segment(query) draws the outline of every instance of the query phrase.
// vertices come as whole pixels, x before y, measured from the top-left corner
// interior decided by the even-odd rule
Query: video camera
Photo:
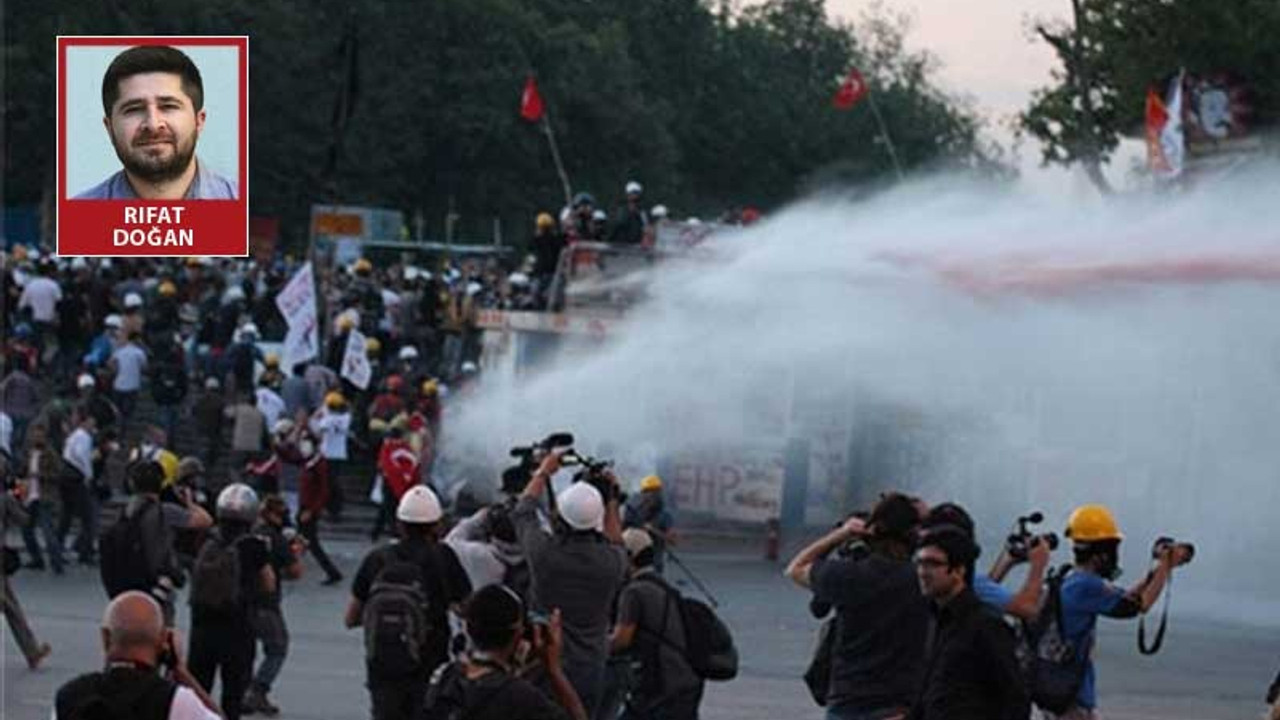
[[[1042,523],[1044,519],[1043,514],[1037,510],[1027,515],[1017,518],[1014,531],[1009,534],[1006,541],[1006,552],[1014,559],[1021,562],[1027,560],[1030,549],[1043,540],[1051,551],[1056,550],[1059,544],[1059,538],[1055,533],[1035,534],[1027,526]]]
[[[1154,543],[1152,549],[1152,558],[1158,560],[1163,552],[1169,548],[1184,550],[1187,556],[1186,560],[1182,564],[1188,564],[1194,559],[1195,551],[1195,545],[1188,542],[1178,542],[1174,539],[1169,537],[1159,537]]]
[[[574,435],[566,432],[556,432],[539,441],[523,446],[512,447],[509,456],[520,459],[517,464],[506,469],[502,476],[501,491],[509,495],[515,495],[521,493],[527,485],[538,464],[547,453],[556,448],[570,448],[574,443]]]
[[[561,461],[562,467],[578,467],[582,468],[574,477],[574,482],[587,482],[596,488],[606,502],[613,498],[620,504],[626,502],[627,496],[615,481],[605,475],[615,462],[611,460],[601,460],[580,454],[570,448],[562,457]]]

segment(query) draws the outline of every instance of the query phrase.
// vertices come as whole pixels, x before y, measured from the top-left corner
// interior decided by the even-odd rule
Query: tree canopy
[[[557,207],[564,199],[543,134],[516,114],[525,74],[535,72],[575,190],[591,190],[608,206],[619,200],[625,180],[641,179],[649,199],[686,214],[714,213],[732,205],[776,206],[825,181],[871,182],[892,170],[868,108],[837,112],[830,103],[841,76],[857,65],[869,79],[904,166],[910,169],[951,162],[970,166],[987,162],[977,138],[978,120],[935,87],[930,57],[904,49],[902,24],[881,15],[854,26],[832,20],[821,0],[773,0],[739,11],[704,0],[599,0],[588,2],[553,0],[274,0],[171,0],[128,4],[115,0],[52,0],[42,3],[7,3],[5,181],[8,204],[36,203],[52,192],[55,94],[54,37],[60,34],[247,34],[250,38],[251,213],[281,216],[295,237],[304,233],[309,206],[334,194],[339,201],[423,212],[429,234],[438,237],[445,212],[459,213],[461,234],[488,234],[495,216],[522,233],[533,211]],[[334,103],[344,83],[343,36],[350,27],[358,40],[358,90],[333,177],[327,177]]]

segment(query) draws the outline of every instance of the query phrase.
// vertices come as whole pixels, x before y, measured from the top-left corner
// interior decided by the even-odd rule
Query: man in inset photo
[[[238,197],[238,184],[215,173],[201,162],[194,151],[206,119],[203,84],[199,70],[186,54],[170,46],[137,46],[120,53],[108,67],[102,82],[103,124],[123,168],[96,186],[78,195],[75,199],[232,200]]]

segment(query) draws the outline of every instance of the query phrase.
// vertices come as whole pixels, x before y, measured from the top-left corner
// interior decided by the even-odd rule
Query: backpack
[[[148,592],[154,588],[158,579],[158,570],[148,560],[148,552],[141,523],[153,512],[160,512],[159,502],[148,500],[132,517],[125,512],[100,536],[100,576],[108,598],[114,598],[122,593],[133,590]],[[162,516],[158,521],[163,522]]]
[[[423,671],[426,660],[428,639],[439,630],[432,623],[432,608],[422,564],[399,556],[393,545],[393,558],[375,577],[362,612],[366,659],[371,675],[382,678],[403,676]]]
[[[125,668],[114,668],[100,673],[94,673],[74,679],[57,692],[55,703],[55,717],[61,720],[167,720],[174,697],[177,691],[177,685],[151,672]]]
[[[505,674],[503,679],[496,687],[482,695],[475,693],[473,688],[478,682],[467,679],[459,663],[451,662],[440,666],[432,675],[425,700],[423,717],[429,720],[468,720],[476,717],[505,691],[508,686],[515,678]]]
[[[834,612],[820,624],[813,656],[803,678],[812,698],[818,706],[825,707],[828,699],[837,632],[838,613]]]
[[[1017,656],[1033,703],[1044,710],[1054,713],[1062,713],[1073,706],[1084,679],[1087,663],[1087,654],[1066,638],[1064,629],[1061,592],[1064,580],[1071,566],[1064,566],[1055,571],[1051,571],[1047,577],[1045,602],[1036,618],[1020,624]]]
[[[241,563],[237,541],[226,542],[216,529],[205,542],[196,557],[191,576],[190,606],[221,614],[234,614],[243,609],[245,600],[241,575]]]
[[[738,674],[738,654],[730,630],[710,607],[701,601],[683,596],[655,575],[644,575],[640,577],[661,587],[676,604],[680,614],[685,636],[685,647],[679,648],[661,635],[657,636],[660,641],[681,651],[696,675],[704,680],[721,681],[732,680]]]

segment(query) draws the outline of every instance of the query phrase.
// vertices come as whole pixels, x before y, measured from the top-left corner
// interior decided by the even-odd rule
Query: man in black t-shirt
[[[221,676],[221,705],[227,720],[238,720],[253,668],[255,643],[252,621],[253,602],[259,595],[274,593],[278,582],[270,561],[268,542],[249,532],[258,514],[258,497],[247,485],[235,483],[221,490],[216,505],[218,524],[200,550],[192,572],[190,593],[191,615],[191,642],[189,665],[202,686],[212,689],[215,673]]]
[[[264,656],[243,702],[244,709],[249,712],[259,712],[272,716],[279,713],[279,708],[269,700],[269,693],[283,666],[288,653],[289,637],[282,606],[282,594],[279,581],[272,592],[262,592],[253,600],[252,621],[257,640],[261,642]],[[255,533],[268,543],[270,562],[279,580],[295,580],[301,577],[303,570],[301,556],[305,548],[297,534],[286,531],[285,524],[290,509],[280,496],[267,496],[262,505],[259,524],[255,528]]]
[[[470,581],[451,547],[437,541],[443,514],[438,498],[427,486],[419,485],[407,490],[396,509],[401,540],[372,550],[363,561],[352,584],[352,596],[344,617],[347,628],[365,626],[367,682],[374,720],[389,720],[420,717],[430,673],[448,660],[449,628],[447,613],[450,607],[464,600],[471,592]],[[399,630],[390,637],[381,631],[384,614],[399,614],[397,621],[412,617],[425,625],[415,637],[407,638]],[[396,654],[395,644],[404,643],[401,649],[420,658],[414,663]]]
[[[812,589],[815,601],[836,608],[837,620],[827,704],[827,718],[903,717],[915,699],[923,669],[929,606],[920,592],[910,557],[913,530],[921,520],[915,500],[893,492],[879,501],[866,522],[856,516],[801,551],[788,566],[785,574],[801,587]],[[833,550],[856,539],[864,539],[870,552],[847,558],[832,555]]]
[[[432,677],[423,717],[432,720],[461,716],[473,720],[505,720],[512,717],[527,720],[587,720],[586,711],[564,673],[561,662],[563,639],[559,610],[552,612],[547,622],[535,625],[530,637],[523,603],[515,592],[504,586],[495,584],[482,587],[467,601],[464,613],[469,646],[465,659],[442,666]],[[521,665],[524,660],[540,660],[554,701],[523,677]]]

